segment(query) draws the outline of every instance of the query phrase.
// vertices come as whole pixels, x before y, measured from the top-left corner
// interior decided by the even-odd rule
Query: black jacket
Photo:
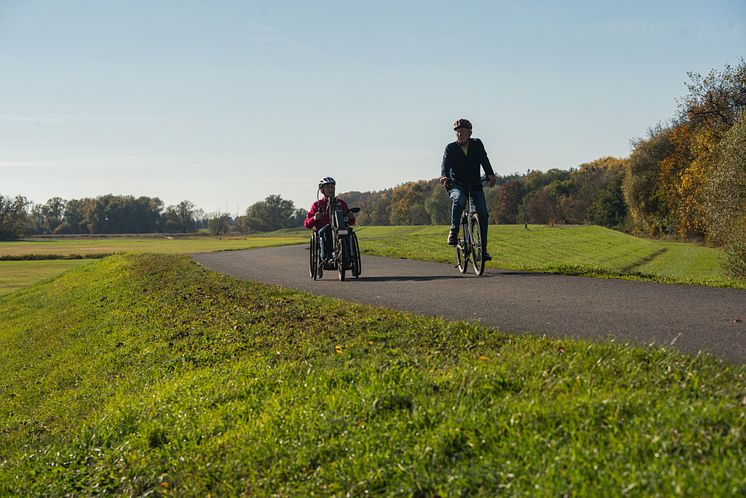
[[[481,178],[480,166],[482,166],[487,175],[495,175],[489,160],[482,141],[478,139],[469,138],[468,155],[465,155],[457,141],[452,142],[446,146],[441,167],[441,176],[444,176],[461,184],[467,186],[481,187],[480,176]]]

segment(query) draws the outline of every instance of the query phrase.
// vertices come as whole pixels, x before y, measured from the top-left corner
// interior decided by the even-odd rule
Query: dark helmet
[[[321,188],[326,185],[335,185],[336,181],[331,177],[325,177],[320,180],[319,181],[318,187]]]
[[[472,125],[470,121],[462,118],[455,121],[453,126],[454,130],[455,130],[459,128],[467,128],[471,130],[472,129]]]

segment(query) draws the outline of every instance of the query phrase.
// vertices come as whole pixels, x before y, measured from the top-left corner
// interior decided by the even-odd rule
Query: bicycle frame
[[[353,277],[357,277],[360,273],[359,254],[354,254],[357,247],[357,243],[356,238],[353,233],[352,227],[348,225],[340,204],[336,201],[336,197],[330,198],[327,207],[332,228],[333,260],[338,271],[340,280],[345,280],[345,274],[348,269],[351,270]],[[355,248],[351,247],[351,244],[355,244]]]
[[[466,273],[469,264],[471,264],[474,270],[477,275],[482,275],[484,270],[485,263],[484,256],[484,248],[481,238],[481,230],[479,214],[476,209],[473,198],[471,187],[464,187],[467,197],[463,212],[459,224],[459,238],[456,247],[456,252],[457,266],[461,273]]]

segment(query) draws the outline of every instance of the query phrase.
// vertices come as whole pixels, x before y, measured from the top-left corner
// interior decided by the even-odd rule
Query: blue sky
[[[335,176],[339,190],[379,190],[410,181],[437,177],[444,145],[454,139],[450,123],[463,116],[474,122],[474,136],[482,138],[497,174],[574,167],[605,155],[627,157],[631,141],[676,115],[677,100],[686,95],[687,71],[706,73],[746,57],[746,1],[678,1],[388,1],[106,1],[0,0],[0,195],[22,195],[39,204],[56,195],[66,199],[113,194],[158,196],[169,206],[187,198],[207,212],[240,212],[270,194],[278,194],[305,209],[316,197],[317,178]]]

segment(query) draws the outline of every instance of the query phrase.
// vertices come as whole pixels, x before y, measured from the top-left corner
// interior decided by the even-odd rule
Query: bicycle
[[[483,274],[485,265],[485,249],[482,242],[481,231],[481,222],[473,200],[471,187],[464,186],[467,196],[467,201],[460,219],[458,239],[456,246],[456,260],[458,269],[462,273],[466,273],[469,264],[471,264],[476,275],[480,276]],[[486,184],[486,179],[482,179],[482,183]]]

